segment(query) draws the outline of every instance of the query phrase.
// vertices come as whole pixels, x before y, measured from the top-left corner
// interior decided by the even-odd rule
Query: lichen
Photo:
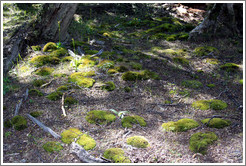
[[[35,70],[35,74],[42,76],[46,76],[51,74],[54,70],[54,68],[46,67],[41,67],[43,68],[39,68],[36,72]]]
[[[38,46],[32,46],[30,47],[34,50],[32,51],[41,51],[41,46],[37,45]]]
[[[114,121],[115,121],[116,118],[115,115],[112,114],[106,111],[100,110],[94,110],[89,112],[88,111],[86,118],[86,119],[89,123],[96,124],[105,124],[110,123]]]
[[[216,118],[210,119],[212,118],[206,118],[208,119],[204,119],[200,121],[204,124],[206,123],[206,125],[209,121],[208,127],[213,128],[218,128],[218,129],[226,127],[230,125],[231,123],[231,121],[229,120],[225,120],[220,118]]]
[[[32,82],[33,86],[38,87],[39,87],[46,83],[46,81],[41,79],[37,80],[35,80]]]
[[[101,88],[102,90],[113,91],[115,89],[115,85],[114,82],[110,81],[108,82],[106,82],[105,85],[104,84]]]
[[[51,42],[47,43],[43,48],[43,52],[51,52],[57,49],[57,47],[55,43]]]
[[[69,129],[62,132],[61,135],[61,141],[67,144],[69,144],[73,142],[75,138],[77,138],[83,134],[82,131],[78,130],[80,129],[74,128],[69,128]]]
[[[34,117],[38,117],[42,115],[43,113],[43,111],[32,111],[34,112],[30,112],[30,115]]]
[[[54,91],[56,92],[53,92],[45,97],[48,98],[50,100],[56,101],[57,100],[61,98],[62,94],[62,92],[58,91]]]
[[[212,144],[212,143],[218,139],[218,138],[215,133],[211,132],[207,132],[203,133],[202,132],[198,132],[198,133],[193,134],[190,139],[189,144],[190,144],[189,149],[194,152],[196,153],[200,153],[204,155],[205,154],[207,153],[207,149],[208,145]]]
[[[11,122],[14,127],[14,129],[19,131],[24,129],[27,128],[27,121],[23,116],[17,115],[18,116],[14,116],[11,120]]]
[[[47,142],[42,146],[44,150],[51,153],[56,152],[58,152],[63,149],[63,145],[62,147],[61,143],[52,141],[48,142]]]
[[[239,69],[239,65],[238,65],[234,63],[227,63],[225,64],[220,66],[220,69],[224,70],[228,72],[234,72],[238,70]]]
[[[128,71],[128,68],[122,65],[115,67],[115,70],[119,72],[124,72]]]
[[[36,89],[30,89],[29,92],[28,92],[30,96],[43,96],[43,93],[40,91]]]
[[[124,156],[124,152],[123,149],[119,148],[112,148],[108,149],[104,152],[103,157],[110,160],[114,161],[116,163],[131,163],[130,159],[128,157]]]
[[[125,116],[122,120],[121,122],[123,127],[132,128],[132,124],[138,124],[143,127],[147,126],[146,125],[146,123],[144,119],[144,118],[141,117],[137,115],[133,115],[135,116]]]
[[[95,80],[91,78],[89,78],[82,76],[85,75],[81,72],[76,72],[72,74],[71,74],[68,79],[70,81],[68,82],[73,82],[80,86],[88,88],[92,87],[95,82]]]
[[[206,56],[210,53],[212,52],[216,54],[217,53],[219,52],[217,48],[209,46],[204,46],[202,47],[196,47],[194,50],[194,54],[198,56]]]
[[[196,89],[200,88],[204,85],[199,81],[195,80],[185,80],[181,82],[181,85],[187,88],[191,88]]]
[[[222,110],[226,108],[227,108],[227,103],[223,102],[225,101],[210,99],[212,100],[203,100],[197,101],[192,103],[192,107],[202,110],[206,110],[210,109],[217,110]]]
[[[68,98],[67,96],[64,100],[64,102],[67,106],[68,105],[76,104],[78,101],[72,97],[70,95]]]
[[[142,64],[134,62],[130,62],[130,66],[134,69],[137,70],[141,70],[142,68]]]
[[[135,81],[141,79],[139,77],[139,73],[138,72],[128,71],[124,73],[123,72],[122,79],[125,81]]]
[[[149,144],[147,139],[145,137],[141,136],[135,136],[127,138],[127,144],[131,145],[138,148],[146,148],[150,146],[150,144]]]
[[[93,149],[96,145],[96,141],[90,136],[86,134],[82,134],[84,135],[80,136],[76,142],[77,143],[82,146],[84,146],[82,147],[86,150],[90,150]]]
[[[198,122],[194,121],[196,120],[186,118],[185,119],[181,119],[175,122],[172,121],[165,123],[162,124],[162,127],[164,131],[180,132],[183,132],[199,126]]]

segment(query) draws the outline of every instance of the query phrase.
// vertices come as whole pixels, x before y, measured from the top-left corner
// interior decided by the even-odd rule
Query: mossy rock
[[[63,86],[59,86],[57,89],[57,91],[61,91],[62,92],[66,91],[70,89],[70,86],[66,85],[61,85]]]
[[[206,118],[208,119],[204,119],[200,121],[204,124],[206,123],[207,124],[209,122],[208,127],[213,128],[218,128],[218,129],[226,127],[230,125],[231,123],[231,121],[230,120],[226,120],[219,118],[215,118],[211,119],[212,118]],[[210,120],[210,122],[208,121]]]
[[[8,119],[4,121],[4,127],[7,128],[11,128],[13,126],[11,121],[12,120]]]
[[[228,72],[234,72],[238,70],[239,69],[239,65],[238,65],[234,63],[227,63],[225,64],[220,66],[220,69],[224,70]]]
[[[106,60],[104,60],[100,62],[97,66],[97,67],[101,68],[110,69],[108,68],[113,68],[115,64],[114,61]]]
[[[38,46],[32,46],[30,47],[34,50],[32,51],[41,51],[41,46],[37,45]]]
[[[129,87],[124,87],[124,91],[128,93],[129,92],[131,91],[131,88]]]
[[[63,145],[62,147],[61,143],[53,141],[49,141],[51,142],[47,142],[42,146],[44,150],[51,153],[56,152],[58,152],[63,149]]]
[[[114,121],[115,121],[116,118],[115,115],[112,114],[106,111],[100,110],[94,110],[89,112],[88,111],[86,118],[87,122],[94,124],[98,124],[97,123],[101,124],[105,124],[110,123]]]
[[[118,71],[114,69],[109,69],[108,72],[108,74],[113,74],[118,73]]]
[[[43,96],[44,94],[40,91],[36,89],[30,89],[28,93],[29,93],[30,96]]]
[[[64,103],[67,105],[72,105],[78,103],[78,101],[72,97],[67,97],[64,99]]]
[[[219,60],[217,59],[211,58],[207,58],[206,61],[206,63],[213,64],[213,65],[217,65],[219,62]]]
[[[86,134],[82,134],[84,135],[80,136],[76,142],[77,143],[82,146],[84,146],[82,147],[86,150],[90,150],[93,149],[96,145],[96,141],[90,136]]]
[[[32,111],[34,112],[30,112],[30,115],[34,117],[38,117],[42,115],[43,113],[43,111]]]
[[[53,51],[49,54],[49,56],[56,57],[61,57],[67,55],[68,53],[67,49],[63,48],[58,48],[60,49],[57,49]]]
[[[24,129],[27,128],[27,120],[22,116],[18,115],[14,117],[11,119],[11,122],[14,127],[14,129],[19,131]]]
[[[143,127],[147,126],[146,125],[146,123],[144,119],[145,118],[140,117],[142,116],[135,115],[133,116],[125,116],[121,121],[123,127],[132,128],[132,124],[138,124]]]
[[[185,80],[181,82],[181,85],[187,88],[191,88],[196,89],[200,88],[204,85],[199,81],[195,80]]]
[[[220,100],[216,100],[212,99],[210,100],[203,100],[197,101],[192,103],[192,107],[202,110],[207,110],[211,108],[211,109],[216,110],[222,110],[226,108],[227,108],[227,103],[224,102]]]
[[[145,137],[141,136],[135,136],[127,138],[127,144],[131,145],[138,148],[146,148],[150,146],[150,144],[149,144],[147,139]]]
[[[69,144],[73,142],[75,138],[77,138],[83,134],[82,131],[78,130],[80,129],[74,128],[69,128],[69,129],[62,132],[61,135],[61,141],[67,144]]]
[[[43,48],[43,52],[51,52],[57,49],[57,45],[55,43],[51,42],[47,43]]]
[[[210,108],[214,110],[222,110],[226,108],[227,108],[227,103],[223,101],[219,100],[210,100]]]
[[[162,124],[162,128],[165,130],[163,131],[181,132],[183,132],[199,126],[198,122],[194,121],[196,120],[186,118],[185,119],[181,119],[175,122],[172,121],[165,123]]]
[[[198,47],[194,49],[194,54],[198,56],[206,56],[210,53],[213,52],[214,53],[218,53],[219,52],[217,48],[209,46],[204,46],[202,47]]]
[[[130,62],[130,66],[134,69],[137,70],[141,70],[142,68],[142,64],[134,62]]]
[[[46,83],[46,81],[41,79],[37,80],[35,80],[32,82],[33,86],[38,87],[39,87]]]
[[[207,84],[207,87],[212,88],[216,87],[215,86],[215,84]]]
[[[73,60],[73,57],[71,56],[66,56],[62,58],[61,61],[62,62],[69,62]]]
[[[103,157],[110,160],[114,161],[116,163],[131,163],[130,159],[128,157],[124,156],[124,150],[120,148],[111,148],[109,149],[108,149],[104,152]]]
[[[174,57],[173,60],[176,64],[177,63],[187,66],[189,65],[189,60],[185,59],[187,58],[181,57]]]
[[[30,64],[32,64],[36,67],[38,67],[42,66],[46,64],[53,64],[55,65],[60,63],[60,59],[57,57],[46,55],[40,55],[33,57],[30,61],[29,60]]]
[[[119,72],[124,72],[128,71],[128,68],[122,65],[120,66],[115,67],[115,70]]]
[[[114,82],[110,81],[108,82],[106,82],[105,85],[104,84],[101,88],[102,90],[113,91],[115,89],[115,85]]]
[[[46,76],[51,74],[54,70],[54,68],[46,67],[41,67],[43,68],[39,68],[36,72],[35,70],[35,74],[42,76]]]
[[[205,154],[207,153],[207,147],[218,139],[218,138],[215,133],[211,132],[207,132],[203,133],[202,132],[198,132],[198,133],[193,134],[190,139],[189,144],[190,144],[189,149],[194,152],[196,153],[200,153],[204,155]]]
[[[84,74],[81,72],[76,72],[72,74],[71,74],[68,79],[70,81],[68,82],[73,82],[80,86],[88,88],[92,87],[95,82],[95,80],[91,78],[84,77]]]
[[[54,91],[56,92],[53,92],[45,97],[48,98],[50,100],[55,101],[59,99],[61,99],[62,93],[63,92],[58,91]]]
[[[88,58],[84,58],[81,60],[81,64],[77,67],[80,69],[84,68],[88,68],[92,67],[96,65],[96,61],[92,60]]]

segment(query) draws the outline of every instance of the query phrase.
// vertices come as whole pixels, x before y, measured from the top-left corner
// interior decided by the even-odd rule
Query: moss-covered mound
[[[29,95],[32,96],[43,96],[43,93],[40,91],[36,89],[30,89],[29,91]]]
[[[122,79],[125,81],[133,81],[140,80],[155,79],[159,79],[159,75],[154,72],[152,72],[148,70],[146,70],[138,72],[128,71],[122,74]]]
[[[42,66],[46,64],[53,64],[55,65],[60,63],[60,59],[58,57],[46,55],[39,55],[34,57],[29,61],[29,62],[35,66],[38,67]]]
[[[41,46],[37,45],[38,46],[32,46],[30,47],[34,50],[32,51],[41,51]]]
[[[132,128],[132,125],[135,124],[139,124],[139,125],[144,127],[146,126],[146,122],[145,122],[144,118],[140,117],[142,116],[135,115],[133,116],[125,116],[122,120],[121,122],[123,127]]]
[[[96,146],[96,142],[93,138],[86,134],[82,134],[84,135],[80,136],[76,143],[77,143],[82,146],[84,146],[82,147],[86,150],[90,150],[92,149]]]
[[[230,120],[226,120],[219,118],[214,118],[210,120],[210,118],[206,118],[208,119],[204,119],[200,121],[205,124],[206,122],[206,125],[209,121],[208,127],[215,128],[223,128],[228,126],[232,123],[231,122]]]
[[[41,76],[46,76],[51,74],[54,70],[54,68],[46,67],[41,67],[43,68],[40,68],[34,73]]]
[[[214,110],[222,110],[226,108],[227,108],[227,103],[223,102],[225,101],[217,100],[210,100],[210,108]]]
[[[61,85],[63,86],[59,86],[57,89],[57,91],[62,91],[60,92],[66,91],[70,89],[70,86],[66,85]]]
[[[57,47],[55,43],[51,42],[47,43],[43,48],[43,52],[51,52],[57,49]]]
[[[24,129],[27,128],[27,120],[22,116],[18,115],[14,117],[11,119],[12,126],[13,125],[15,130],[19,130],[19,131]]]
[[[208,145],[212,144],[212,143],[218,139],[218,138],[215,133],[211,132],[201,133],[203,132],[200,132],[193,134],[190,139],[189,144],[190,144],[189,149],[194,152],[197,153],[206,154]]]
[[[62,147],[61,143],[52,141],[48,142],[47,142],[42,146],[45,151],[53,153],[51,152],[58,152],[63,149],[63,145]]]
[[[111,149],[107,149],[104,153],[103,157],[110,160],[114,161],[116,163],[131,163],[130,159],[128,157],[124,156],[124,152],[123,149],[119,148],[109,148]]]
[[[133,81],[140,80],[140,77],[138,72],[129,71],[124,73],[123,72],[122,78],[123,80],[128,81]]]
[[[149,144],[147,139],[145,137],[141,136],[135,136],[127,138],[127,144],[131,145],[138,148],[145,148],[150,146],[150,144]]]
[[[234,72],[238,70],[239,69],[239,65],[238,65],[234,63],[227,63],[225,64],[220,66],[220,69],[224,70],[228,72]]]
[[[219,52],[217,48],[209,46],[204,46],[202,47],[198,47],[194,49],[194,54],[198,56],[206,56],[210,53],[213,52],[214,53],[218,53]]]
[[[210,99],[212,100],[202,100],[194,102],[192,104],[193,107],[198,109],[205,110],[211,109],[216,110],[222,110],[226,108],[227,108],[227,103],[223,102],[225,101]]]
[[[110,81],[108,82],[106,82],[105,85],[104,84],[101,88],[102,90],[113,91],[115,89],[115,85],[114,82]]]
[[[69,144],[73,142],[75,138],[77,138],[83,134],[79,129],[75,128],[69,128],[69,129],[62,132],[61,135],[62,139],[61,137],[62,142],[67,143],[65,144]]]
[[[181,85],[187,88],[191,88],[196,89],[200,88],[204,85],[199,81],[195,80],[185,80],[181,82]]]
[[[95,71],[94,71],[90,70],[92,71],[82,72],[83,74],[83,76],[95,76],[95,74],[96,76]]]
[[[32,82],[33,86],[38,87],[39,87],[46,83],[46,81],[41,79],[37,80],[35,80]]]
[[[82,69],[83,68],[87,68],[92,67],[96,65],[96,61],[92,60],[89,58],[83,58],[81,61],[81,63],[78,68]]]
[[[61,61],[62,62],[69,62],[73,60],[73,57],[71,56],[66,56],[62,58]]]
[[[64,99],[64,103],[67,105],[72,105],[78,103],[78,101],[72,97],[67,97]]]
[[[58,91],[54,91],[56,92],[53,92],[45,97],[48,98],[50,100],[57,101],[55,100],[61,99],[62,93],[63,92]]]
[[[115,121],[116,118],[115,115],[112,114],[106,111],[98,110],[94,110],[89,112],[88,111],[86,118],[86,119],[89,123],[96,124],[105,124]]]
[[[5,128],[9,128],[13,126],[12,123],[10,119],[8,119],[4,121],[4,126]]]
[[[59,49],[52,51],[49,55],[53,57],[60,57],[64,56],[68,54],[68,51],[64,48],[59,48]]]
[[[104,60],[100,62],[97,66],[97,67],[105,69],[113,68],[115,64],[114,61],[106,60]]]
[[[69,82],[73,82],[80,86],[88,88],[92,87],[95,82],[95,80],[91,78],[84,77],[84,74],[81,72],[77,72],[72,74],[69,76]]]
[[[184,118],[186,119],[181,119],[176,122],[171,121],[166,123],[163,123],[162,126],[164,130],[165,131],[180,132],[186,131],[199,126],[198,122],[194,121],[196,120],[190,119]]]
[[[30,112],[30,115],[34,117],[38,117],[42,115],[43,113],[43,111],[32,111],[34,112]]]
[[[116,65],[115,70],[119,72],[124,72],[128,71],[128,68],[122,65],[121,66],[117,66]]]
[[[209,100],[198,100],[200,101],[196,101],[192,103],[192,107],[196,108],[197,109],[204,110],[208,110],[210,108],[210,104]]]
[[[113,74],[118,73],[118,71],[114,69],[109,69],[108,72],[108,74]]]

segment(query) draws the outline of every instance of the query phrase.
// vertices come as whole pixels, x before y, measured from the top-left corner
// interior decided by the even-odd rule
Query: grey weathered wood
[[[16,106],[14,116],[17,116],[19,112],[19,110],[22,104],[23,100],[23,98],[22,98],[19,103],[16,104]]]

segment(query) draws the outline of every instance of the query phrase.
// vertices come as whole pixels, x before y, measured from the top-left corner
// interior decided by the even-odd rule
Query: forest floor
[[[31,63],[31,59],[40,55],[48,56],[51,52],[35,51],[30,48],[30,54],[20,60],[4,79],[3,115],[4,122],[12,118],[17,104],[27,89],[38,89],[44,96],[29,95],[28,99],[21,105],[19,114],[27,119],[27,127],[19,132],[12,127],[3,127],[3,163],[81,163],[78,157],[70,152],[70,145],[56,139],[28,119],[26,114],[36,111],[41,111],[42,115],[36,118],[59,134],[70,128],[77,128],[91,136],[96,142],[95,148],[87,152],[96,157],[102,157],[105,150],[109,148],[122,148],[132,163],[243,163],[243,86],[242,82],[243,76],[243,39],[215,39],[204,42],[187,41],[187,34],[192,28],[191,24],[177,19],[183,13],[170,16],[163,15],[141,19],[131,16],[121,15],[114,11],[107,11],[101,10],[92,14],[82,6],[77,12],[69,30],[71,36],[75,41],[76,45],[74,48],[72,40],[62,43],[65,49],[69,49],[77,53],[78,45],[85,53],[85,58],[93,61],[93,65],[86,65],[82,63],[78,67],[78,72],[94,71],[96,73],[88,77],[96,80],[91,88],[77,88],[73,86],[65,92],[78,101],[76,104],[65,106],[67,116],[63,116],[61,107],[63,102],[60,95],[56,101],[50,100],[46,97],[63,85],[67,85],[70,75],[75,72],[75,67],[70,64],[74,61],[67,53],[60,58],[60,63],[56,64],[47,63],[43,66],[36,66]],[[109,111],[111,109],[118,111],[130,111],[124,116],[137,115],[143,117],[147,124],[145,127],[135,123],[132,128],[122,128],[121,119],[117,115],[115,121],[107,125],[91,124],[85,118],[88,112],[95,110]],[[151,78],[144,80],[128,81],[121,79],[125,72],[108,73],[109,69],[105,66],[100,68],[98,64],[104,60],[109,60],[110,63],[114,63],[114,70],[119,66],[125,66],[128,70],[137,72],[147,70],[157,73],[159,78]],[[207,154],[194,153],[189,148],[189,140],[194,133],[212,131],[218,136],[218,140],[208,146]],[[162,124],[172,121],[177,121],[184,118],[195,119],[200,126],[184,132],[163,131]],[[227,108],[220,110],[194,108],[192,105],[195,101],[217,99],[227,103]],[[220,116],[231,121],[231,125],[219,129],[202,126],[201,120],[215,116]],[[144,136],[148,141],[150,146],[146,148],[138,148],[128,145],[125,140],[132,136]],[[43,145],[49,141],[59,141],[64,148],[58,152],[49,153],[44,150]],[[54,68],[53,72],[49,75],[43,76],[38,75],[36,71],[44,66]],[[216,48],[200,56],[195,53],[195,48],[209,46]],[[203,84],[195,88],[183,85],[184,80],[194,80],[199,81]],[[114,82],[116,88],[112,91],[107,91],[100,88],[108,81]],[[235,70],[224,70],[220,66],[228,63],[238,64]],[[35,80],[43,80],[47,83],[54,80],[43,88],[34,86]],[[93,54],[104,48],[102,54],[95,57],[88,58]],[[35,45],[40,45],[42,49],[47,42],[35,43]],[[71,61],[62,61],[65,57],[70,57]],[[203,18],[199,14],[200,18],[193,23],[197,22]],[[95,38],[95,42],[88,42]],[[168,28],[162,26],[169,24]],[[187,20],[192,24],[192,19]]]

